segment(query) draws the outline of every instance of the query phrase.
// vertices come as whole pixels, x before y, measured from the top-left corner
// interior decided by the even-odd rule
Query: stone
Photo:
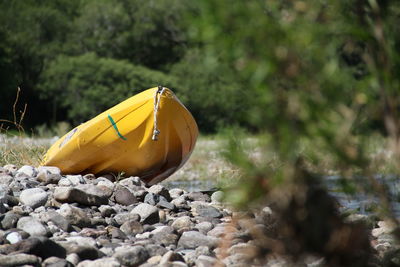
[[[218,243],[218,239],[214,237],[207,236],[199,232],[195,231],[188,231],[183,233],[179,240],[178,245],[180,247],[181,247],[189,249],[193,249],[199,246],[206,246],[212,248],[216,247]]]
[[[90,237],[76,236],[71,236],[64,238],[69,242],[75,242],[77,244],[84,246],[92,247],[96,247],[96,241],[95,239]]]
[[[175,230],[172,227],[163,225],[165,226],[160,226],[151,232],[152,238],[156,243],[157,244],[163,245],[165,246],[174,245],[176,244],[178,239],[178,235],[175,234]]]
[[[13,232],[9,233],[6,237],[6,239],[10,244],[14,244],[19,242],[23,239],[20,233],[18,232]]]
[[[227,235],[229,235],[232,237],[234,233],[235,233],[238,231],[234,226],[230,225],[218,225],[207,233],[207,235],[212,237],[221,238]]]
[[[50,173],[43,171],[39,171],[36,177],[36,180],[46,185],[51,184],[58,184],[62,177],[60,174],[56,174]]]
[[[19,170],[18,168],[17,174],[24,174],[28,177],[35,177],[37,174],[37,170],[33,166],[26,165],[22,166]]]
[[[211,201],[212,203],[216,203],[219,204],[223,202],[224,197],[224,193],[221,191],[218,191],[214,192],[211,196]]]
[[[115,258],[119,261],[121,265],[124,265],[129,267],[132,266],[137,266],[145,262],[149,257],[149,255],[146,249],[142,246],[134,246],[126,249],[122,249],[116,252],[113,256]]]
[[[118,182],[120,185],[125,186],[132,189],[133,188],[137,186],[144,186],[144,184],[140,179],[139,177],[135,177],[131,176],[131,177],[126,178]]]
[[[23,217],[18,220],[17,227],[18,228],[28,233],[32,236],[45,236],[48,234],[48,230],[41,222],[30,216],[26,216],[28,217]]]
[[[19,198],[20,198],[20,202],[25,205],[32,207],[34,209],[38,207],[43,206],[46,204],[48,197],[48,193],[43,190],[44,189],[38,188],[30,188],[22,191]]]
[[[160,198],[160,196],[153,193],[147,193],[144,198],[144,201],[142,202],[155,206],[157,204]]]
[[[258,252],[258,248],[254,245],[246,243],[240,243],[232,246],[228,249],[228,253],[232,255],[237,254],[245,254],[247,258],[252,258],[256,257]]]
[[[204,222],[201,222],[195,225],[195,228],[199,230],[201,233],[206,234],[211,230],[215,227],[214,226],[211,222],[206,221],[202,221]]]
[[[68,254],[66,258],[67,261],[72,263],[74,266],[78,265],[81,260],[77,254],[75,253],[70,253],[72,254]]]
[[[101,216],[104,217],[109,217],[117,212],[116,211],[116,210],[110,206],[108,205],[101,205],[99,208],[100,213],[101,211]]]
[[[117,188],[115,191],[115,201],[120,204],[123,205],[127,205],[125,206],[131,205],[137,203],[136,197],[134,195],[130,190],[123,186],[117,186]]]
[[[173,251],[169,251],[163,255],[159,263],[161,264],[165,264],[169,262],[178,261],[184,262],[185,261],[182,255]]]
[[[8,229],[15,228],[19,219],[21,218],[21,215],[19,214],[17,214],[11,211],[10,211],[6,213],[0,223],[2,229]]]
[[[156,195],[163,196],[167,201],[171,201],[171,197],[167,188],[160,184],[158,184],[151,186],[148,190],[148,192],[152,193]]]
[[[66,232],[70,231],[71,230],[71,226],[69,222],[66,218],[55,211],[49,211],[44,214],[44,218],[48,221],[50,221],[54,223],[57,227]]]
[[[76,225],[80,227],[85,227],[90,225],[90,220],[85,211],[79,208],[71,206],[72,205],[67,204],[63,204],[58,211],[60,215],[61,215],[72,225]]]
[[[98,192],[102,189],[95,189],[93,185],[88,185],[90,186],[85,190],[89,191],[83,191],[77,188],[67,187],[56,187],[53,196],[58,202],[65,203],[73,203],[75,202],[83,205],[94,206],[99,206],[103,204],[108,204],[108,198],[100,192]],[[91,186],[92,190],[88,190]]]
[[[120,267],[121,265],[115,258],[109,257],[105,257],[103,258],[91,261],[90,260],[86,260],[81,262],[76,266],[79,267]]]
[[[159,213],[157,208],[153,206],[146,203],[141,203],[132,210],[131,213],[139,215],[141,219],[140,221],[144,224],[153,224],[158,223],[160,219],[159,217]]]
[[[122,212],[124,213],[119,213],[114,216],[114,218],[113,218],[118,225],[119,226],[121,226],[124,222],[129,221],[140,221],[141,219],[140,215],[135,213]]]
[[[17,166],[16,166],[12,164],[8,164],[4,166],[3,165],[3,169],[7,170],[10,174],[14,175],[18,170]]]
[[[72,263],[71,263],[64,259],[56,257],[49,257],[44,261],[42,262],[42,266],[47,267],[73,267]]]
[[[188,216],[182,216],[184,217],[179,217],[175,219],[171,225],[175,230],[179,230],[179,229],[187,227],[191,227],[193,224],[190,217]]]
[[[143,233],[144,229],[142,224],[139,222],[135,220],[132,220],[124,222],[120,228],[125,234],[130,235],[134,235]]]
[[[61,258],[65,258],[66,254],[66,250],[61,246],[55,242],[45,237],[40,236],[36,237],[31,237],[20,242],[15,244],[17,247],[15,249],[24,253],[31,254],[45,259],[53,256]]]
[[[17,266],[30,265],[37,266],[40,262],[37,256],[20,253],[19,254],[7,255],[0,255],[0,266]]]
[[[200,255],[196,261],[195,264],[195,266],[202,267],[217,266],[217,260],[216,258],[204,255]]]
[[[167,249],[163,246],[156,244],[148,244],[150,245],[146,245],[145,247],[148,252],[150,257],[152,257],[158,255],[162,255],[166,253],[167,251]]]
[[[162,259],[162,256],[160,255],[156,255],[151,257],[147,260],[147,263],[157,265],[159,264],[161,259]]]
[[[37,169],[38,172],[44,172],[50,174],[54,174],[61,175],[61,171],[58,167],[52,166],[39,166]]]
[[[118,228],[117,227],[109,226],[108,229],[108,231],[112,238],[117,239],[126,239],[127,237],[125,233]]]
[[[211,199],[210,198],[207,194],[204,194],[200,192],[191,192],[186,195],[186,196],[189,200],[193,201],[197,201],[210,202]]]
[[[171,210],[175,210],[175,205],[169,202],[162,196],[160,196],[160,200],[158,202],[156,206],[160,208],[168,209]]]
[[[209,205],[197,204],[193,204],[192,207],[192,212],[195,216],[196,215],[207,218],[220,218],[222,217],[222,213],[217,209],[214,207]]]
[[[107,179],[102,177],[100,177],[96,179],[97,185],[98,186],[103,186],[107,187],[111,190],[114,190],[115,186],[114,183]]]
[[[11,175],[1,174],[0,177],[0,184],[3,185],[7,186],[7,185],[11,184],[11,183],[14,179]]]
[[[173,197],[173,199],[177,198],[183,194],[185,192],[181,189],[177,188],[172,188],[174,189],[171,189],[170,188],[169,193],[172,199]]]
[[[66,250],[67,254],[75,254],[77,255],[79,260],[95,260],[99,258],[104,256],[104,254],[95,247],[94,246],[86,245],[79,244],[75,242],[68,242],[63,241],[65,242],[57,242]],[[66,260],[70,261],[68,258]]]

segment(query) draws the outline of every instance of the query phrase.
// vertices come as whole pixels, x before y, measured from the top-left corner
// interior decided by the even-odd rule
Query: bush
[[[42,75],[39,87],[41,96],[49,101],[53,100],[58,105],[67,111],[67,118],[75,124],[87,120],[127,98],[144,90],[161,84],[165,86],[174,87],[175,81],[168,76],[158,71],[151,70],[147,68],[133,65],[125,61],[99,57],[93,53],[88,53],[78,57],[60,56],[50,63]]]

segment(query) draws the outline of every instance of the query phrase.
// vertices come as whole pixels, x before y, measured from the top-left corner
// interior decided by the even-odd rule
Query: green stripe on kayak
[[[115,130],[120,138],[126,141],[128,139],[124,137],[119,131],[114,120],[113,119],[109,114],[108,117],[108,118]]]

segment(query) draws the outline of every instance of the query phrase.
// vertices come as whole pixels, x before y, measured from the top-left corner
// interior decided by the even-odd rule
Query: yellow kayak
[[[99,174],[124,172],[125,175],[138,176],[150,185],[160,182],[172,174],[186,162],[194,148],[198,134],[198,126],[190,113],[177,98],[169,88],[160,87],[152,88],[142,92],[128,99],[100,114],[94,118],[76,127],[52,145],[44,157],[42,165],[59,167],[64,174],[88,173]]]

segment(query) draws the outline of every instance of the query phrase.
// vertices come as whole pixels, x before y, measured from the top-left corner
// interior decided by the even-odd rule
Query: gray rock
[[[73,267],[72,263],[71,263],[64,259],[56,257],[49,257],[44,261],[42,262],[42,266],[47,267]]]
[[[27,239],[21,241],[15,244],[18,251],[23,253],[32,254],[39,257],[43,259],[54,256],[61,258],[65,258],[66,252],[64,248],[59,245],[55,242],[45,237],[39,236],[35,237],[31,237]]]
[[[193,224],[189,216],[182,216],[184,217],[179,217],[175,219],[171,225],[175,230],[178,230],[182,228],[191,227]]]
[[[214,226],[211,222],[206,221],[202,221],[204,222],[201,222],[195,225],[195,228],[199,230],[201,233],[206,234],[211,230],[215,227]]]
[[[168,189],[167,189],[163,186],[161,184],[157,184],[152,186],[148,189],[148,192],[161,196],[165,197],[167,201],[171,201],[171,197],[169,193]]]
[[[175,205],[167,201],[167,199],[166,199],[162,196],[160,196],[160,200],[158,202],[156,206],[160,208],[163,208],[171,210],[175,210]]]
[[[216,258],[208,256],[202,255],[200,255],[196,261],[195,264],[195,266],[202,267],[216,266],[218,261]]]
[[[197,201],[210,202],[211,199],[210,198],[207,194],[204,194],[200,192],[191,192],[185,195],[189,200],[193,201]]]
[[[2,167],[10,173],[10,174],[14,175],[18,170],[17,166],[16,166],[12,164],[8,164]]]
[[[38,207],[43,206],[46,204],[48,197],[48,193],[43,190],[44,189],[38,188],[29,188],[31,189],[26,189],[21,192],[20,197],[20,202],[25,205],[32,207],[34,209]]]
[[[39,166],[37,169],[38,172],[44,172],[50,174],[54,174],[61,175],[61,171],[58,167],[52,166]]]
[[[83,205],[94,206],[99,206],[103,204],[108,204],[108,198],[101,189],[93,185],[87,185],[84,190],[84,191],[77,188],[65,187],[57,187],[54,192],[53,197],[58,201],[62,203],[73,203],[75,202]]]
[[[129,188],[133,188],[137,186],[144,186],[144,184],[140,179],[139,177],[135,177],[131,176],[131,177],[126,178],[118,182],[120,185],[125,186]]]
[[[19,170],[18,168],[17,174],[24,174],[28,177],[35,177],[37,174],[37,170],[33,166],[26,165],[22,166]]]
[[[141,203],[131,211],[131,213],[139,215],[143,224],[154,224],[159,222],[160,221],[158,209],[155,207],[146,203]]]
[[[3,219],[2,219],[0,224],[2,229],[8,229],[15,228],[19,219],[21,218],[21,215],[15,213],[11,211],[10,211],[5,214]]]
[[[90,247],[96,247],[96,241],[95,239],[90,237],[76,236],[70,236],[65,238],[68,242],[73,243],[73,242],[80,245]]]
[[[67,255],[66,259],[67,261],[72,263],[74,266],[78,265],[81,260],[78,255],[79,254],[73,253],[71,253]]]
[[[177,198],[183,194],[185,192],[181,189],[177,188],[172,188],[174,189],[171,189],[170,188],[169,193],[172,199],[173,197],[173,199]]]
[[[118,226],[122,225],[124,222],[129,221],[140,221],[141,219],[140,215],[135,213],[122,212],[115,215],[113,219],[114,219]]]
[[[108,205],[101,205],[99,208],[100,213],[101,211],[101,216],[104,217],[109,217],[117,212],[116,211],[116,210],[110,206]]]
[[[28,233],[32,236],[45,236],[48,234],[48,230],[41,222],[30,216],[26,216],[28,217],[23,217],[18,220],[17,227],[18,228]]]
[[[214,192],[211,196],[211,202],[214,203],[222,203],[224,198],[224,193],[221,191],[218,191]]]
[[[152,238],[155,242],[156,244],[160,244],[166,246],[173,245],[177,244],[178,236],[173,228],[169,226],[160,226],[151,232]]]
[[[0,183],[1,185],[5,185],[6,186],[10,184],[14,179],[11,175],[1,174],[0,175]]]
[[[104,256],[104,254],[95,247],[94,246],[78,244],[78,243],[69,241],[65,242],[65,241],[57,242],[66,250],[67,254],[76,254],[78,257],[79,261],[82,260],[95,260],[99,258]],[[67,260],[70,261],[75,264],[76,263],[72,262],[67,256]]]
[[[183,262],[185,261],[182,255],[173,251],[169,251],[163,255],[159,263],[162,264],[164,264],[175,261],[179,261]]]
[[[122,225],[120,228],[125,234],[130,235],[134,235],[143,233],[144,229],[142,224],[139,222],[135,220],[131,220],[122,224]]]
[[[45,184],[45,185],[52,184],[58,184],[62,177],[60,174],[57,174],[49,173],[45,171],[39,171],[36,177],[37,181],[38,181]]]
[[[158,202],[160,198],[160,196],[153,193],[147,193],[144,198],[144,201],[143,202],[148,204],[151,205],[155,206]]]
[[[130,190],[123,186],[117,186],[116,190],[115,191],[115,201],[120,204],[123,205],[127,205],[125,206],[131,205],[137,203],[136,197],[134,195]]]
[[[58,211],[71,225],[76,225],[80,227],[90,226],[90,220],[85,211],[79,208],[75,207],[74,207],[68,204],[63,204]]]
[[[53,222],[57,227],[66,232],[71,230],[71,226],[69,222],[66,218],[55,211],[49,211],[45,213],[44,214],[44,218],[45,220]]]
[[[0,266],[5,266],[3,267],[10,266],[17,266],[30,265],[34,265],[34,266],[38,265],[40,261],[39,260],[37,256],[20,253],[19,254],[7,255],[0,255]]]
[[[167,249],[163,246],[156,244],[148,244],[150,245],[146,245],[145,247],[148,252],[150,257],[156,256],[158,255],[162,255],[166,253],[167,251]]]
[[[193,249],[199,246],[206,246],[212,248],[216,247],[218,243],[218,239],[213,237],[207,236],[199,232],[195,231],[186,231],[188,232],[184,232],[179,240],[178,245],[180,247],[191,249]]]
[[[213,237],[220,238],[230,234],[231,236],[238,231],[236,228],[230,225],[217,225],[217,226],[208,232],[207,235]]]
[[[192,207],[192,212],[196,215],[207,218],[220,218],[222,217],[222,213],[219,210],[212,206],[200,204],[193,204]]]
[[[133,247],[117,251],[113,256],[115,258],[119,261],[121,265],[130,266],[137,266],[145,262],[149,257],[149,255],[146,249],[142,246],[133,246]]]
[[[76,266],[79,267],[120,267],[121,265],[115,258],[109,257],[105,257],[103,258],[91,261],[90,260],[86,260],[81,262]]]

